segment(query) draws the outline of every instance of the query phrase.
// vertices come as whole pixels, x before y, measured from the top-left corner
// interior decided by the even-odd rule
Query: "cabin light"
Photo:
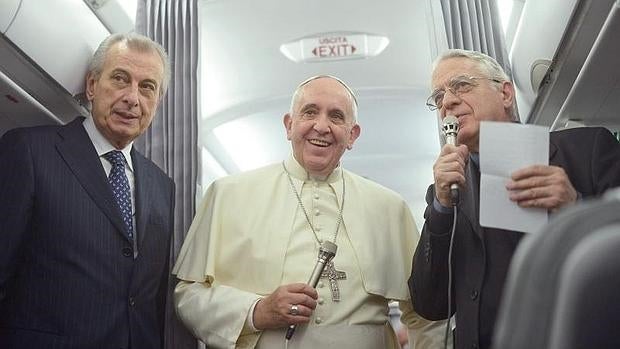
[[[373,34],[353,32],[331,32],[329,33],[322,33],[301,38],[281,45],[280,50],[286,57],[294,62],[317,62],[339,60],[359,59],[373,57],[378,55],[389,45],[389,38],[382,36]]]
[[[269,162],[269,155],[265,150],[260,132],[250,123],[245,118],[234,120],[220,125],[213,129],[213,133],[219,142],[220,142],[240,171],[246,171],[263,166]]]

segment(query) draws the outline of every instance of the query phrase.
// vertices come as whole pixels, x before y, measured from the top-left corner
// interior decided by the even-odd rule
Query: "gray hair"
[[[159,91],[159,96],[162,97],[167,91],[171,73],[170,62],[167,54],[165,50],[160,44],[145,36],[131,32],[129,33],[118,33],[108,36],[99,46],[91,58],[88,67],[88,73],[93,75],[98,80],[103,70],[107,53],[116,44],[122,42],[126,44],[129,48],[142,52],[156,52],[162,60],[164,70],[163,73],[163,79]]]
[[[303,95],[303,92],[306,85],[312,81],[322,78],[329,78],[334,80],[341,84],[349,94],[351,101],[351,106],[353,114],[353,122],[357,124],[357,116],[358,104],[357,99],[351,88],[342,80],[334,76],[330,75],[317,75],[309,78],[305,80],[299,84],[294,92],[291,100],[290,109],[290,113],[293,114],[295,105],[297,104]]]
[[[444,52],[434,60],[432,67],[433,71],[437,68],[438,64],[443,61],[452,58],[465,58],[474,61],[478,69],[489,78],[501,80],[503,82],[512,82],[500,64],[493,58],[481,52],[459,49],[451,49]],[[513,103],[508,111],[511,121],[519,121],[519,117],[516,110],[516,98],[513,98]]]

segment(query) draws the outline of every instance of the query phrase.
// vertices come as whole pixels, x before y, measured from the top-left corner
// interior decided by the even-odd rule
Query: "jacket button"
[[[129,247],[124,247],[122,250],[122,252],[123,256],[127,257],[131,257],[132,255],[132,249]]]
[[[475,300],[477,299],[479,294],[477,290],[474,290],[472,291],[470,296],[471,300]]]
[[[427,263],[430,263],[431,257],[431,246],[429,242],[426,242],[424,249],[425,259]]]
[[[129,297],[129,304],[131,307],[135,306],[135,301],[134,297]]]

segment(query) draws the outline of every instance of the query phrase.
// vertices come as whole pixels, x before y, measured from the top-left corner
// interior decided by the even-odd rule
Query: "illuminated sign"
[[[378,55],[386,48],[389,43],[389,39],[385,37],[377,35],[362,33],[325,33],[314,36],[301,38],[281,45],[280,50],[286,57],[295,62],[316,62],[334,60],[359,59],[372,57]]]

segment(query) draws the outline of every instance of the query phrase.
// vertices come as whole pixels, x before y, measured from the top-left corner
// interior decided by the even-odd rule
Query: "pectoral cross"
[[[333,261],[329,261],[322,273],[320,278],[327,278],[329,282],[329,285],[333,301],[336,302],[340,301],[340,294],[338,285],[337,280],[346,280],[346,272],[336,270],[335,266]]]

